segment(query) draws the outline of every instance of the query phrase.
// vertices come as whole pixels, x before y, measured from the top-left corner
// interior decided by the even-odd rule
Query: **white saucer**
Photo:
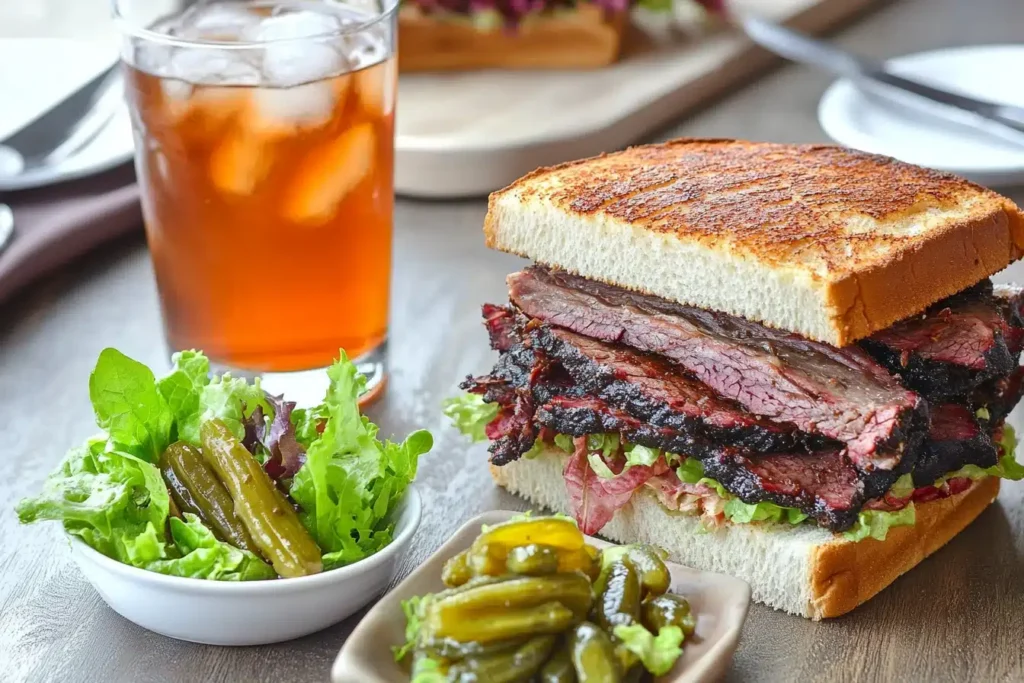
[[[953,125],[949,125],[867,97],[849,79],[840,79],[830,86],[819,103],[818,113],[820,125],[833,140],[848,147],[889,156],[911,163],[957,174],[986,185],[1024,184],[1024,148]],[[1024,71],[1024,44],[957,48],[925,52],[894,59],[886,63],[895,72],[937,85],[946,89],[981,98],[1024,106],[1024,90],[1021,86],[1021,75]]]
[[[55,104],[111,64],[118,56],[116,43],[33,38],[29,39],[0,39],[0,64],[6,65],[0,71],[0,140]],[[101,172],[131,159],[133,154],[133,138],[127,105],[121,105],[105,128],[86,146],[73,156],[58,165],[36,169],[14,176],[0,176],[0,191],[24,189],[48,185]]]

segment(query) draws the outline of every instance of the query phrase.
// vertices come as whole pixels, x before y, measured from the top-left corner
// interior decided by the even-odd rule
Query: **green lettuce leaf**
[[[713,488],[719,497],[726,501],[723,512],[729,520],[736,523],[747,523],[765,521],[781,523],[800,524],[809,517],[798,509],[783,507],[770,502],[751,504],[734,497],[718,481],[704,476],[704,465],[695,458],[685,458],[675,472],[682,482],[694,484],[702,484]]]
[[[768,521],[780,523],[799,524],[809,517],[798,509],[785,507],[769,502],[762,502],[754,504],[746,503],[737,498],[731,498],[726,503],[724,507],[725,516],[731,521],[738,523],[747,523],[761,521]]]
[[[546,448],[546,443],[538,438],[534,442],[530,449],[521,456],[526,459],[533,459],[540,455],[542,451]]]
[[[916,488],[911,477],[910,473],[900,476],[889,489],[888,494],[901,499],[906,498],[913,494]]]
[[[428,656],[417,657],[412,667],[410,683],[445,683],[449,680],[447,675],[443,672],[442,667],[440,662]]]
[[[487,439],[485,428],[497,415],[499,408],[498,404],[484,402],[483,397],[477,394],[466,393],[445,400],[442,405],[443,412],[460,432],[469,437],[475,442],[486,441]]]
[[[323,404],[301,414],[298,419],[309,423],[309,415],[324,415],[323,432],[305,430],[309,440],[305,463],[293,479],[289,493],[302,509],[301,519],[324,553],[323,560],[325,569],[346,565],[372,554],[390,543],[394,527],[393,512],[416,473],[419,457],[432,449],[433,441],[428,431],[416,431],[399,444],[377,441],[377,427],[359,412],[357,399],[367,382],[342,352],[341,358],[328,369],[330,384]]]
[[[199,430],[202,423],[214,419],[220,419],[240,441],[244,437],[243,418],[251,414],[257,406],[261,406],[265,415],[272,419],[274,412],[272,407],[266,399],[258,377],[251,384],[243,378],[235,378],[226,373],[211,378],[208,384],[202,386],[198,396],[198,405],[196,411],[179,422],[179,438],[195,445],[199,445]]]
[[[627,468],[634,465],[651,466],[661,457],[662,453],[659,449],[651,448],[640,445],[630,444],[624,448]]]
[[[704,468],[702,463],[696,458],[685,458],[677,468],[676,473],[680,480],[686,483],[695,484],[704,477]]]
[[[47,477],[40,495],[20,501],[16,508],[19,519],[22,523],[50,520],[62,521],[67,532],[78,537],[98,551],[116,560],[137,566],[164,556],[166,551],[162,535],[156,530],[162,530],[169,510],[169,495],[156,467],[131,454],[106,450],[106,438],[96,437],[80,447],[70,450],[60,465]]]
[[[395,662],[403,660],[415,647],[422,623],[423,615],[432,597],[430,594],[423,596],[415,596],[401,602],[402,609],[406,619],[405,638],[403,645],[392,647]]]
[[[157,387],[169,407],[180,430],[180,425],[193,418],[199,412],[200,396],[202,390],[209,382],[209,361],[202,353],[195,350],[176,353],[172,356],[172,371],[157,381]]]
[[[988,468],[987,472],[991,475],[1014,481],[1024,480],[1024,465],[1016,461],[1015,454],[1017,441],[1014,429],[1008,425],[1004,425],[999,445],[1002,449],[1003,455],[995,466]]]
[[[916,521],[916,512],[913,503],[909,503],[906,507],[896,511],[862,510],[858,516],[858,522],[849,530],[843,533],[843,537],[854,542],[863,540],[870,537],[880,541],[886,538],[890,528],[898,526],[913,526]]]
[[[992,476],[1018,481],[1024,478],[1024,466],[1015,459],[1015,452],[1017,440],[1013,428],[1005,424],[999,444],[1003,454],[995,466],[984,468],[971,464],[966,465],[959,469],[948,473],[935,482],[935,487],[940,487],[947,481],[958,478],[966,478],[977,480]]]
[[[146,527],[138,534],[134,536],[125,536],[121,540],[125,562],[134,566],[143,567],[168,555],[168,547],[163,532],[162,525],[159,532],[152,523],[147,523]]]
[[[613,479],[616,475],[607,465],[598,452],[591,452],[586,455],[591,468],[598,477],[604,479]]]
[[[682,653],[681,646],[685,636],[678,626],[668,626],[661,628],[655,637],[644,626],[637,624],[615,626],[613,633],[623,646],[638,657],[646,670],[656,676],[661,676],[668,673]]]
[[[704,476],[704,468],[702,463],[696,458],[685,458],[676,471],[677,475],[682,482],[693,484],[706,485],[715,490],[718,495],[723,499],[727,500],[733,498],[718,481]]]
[[[172,517],[169,522],[172,538],[181,557],[154,561],[144,565],[145,569],[165,574],[182,577],[232,581],[264,580],[276,578],[277,574],[271,567],[252,553],[217,540],[211,531],[204,526],[196,516],[184,512],[185,521]]]
[[[325,408],[321,405],[311,409],[297,408],[292,411],[291,420],[295,430],[296,439],[306,451],[312,443],[320,437],[319,426],[326,422],[327,414],[323,412]]]
[[[158,389],[172,413],[176,427],[177,438],[196,446],[200,446],[199,429],[202,422],[217,418],[225,423],[236,437],[242,439],[244,435],[243,418],[251,414],[258,405],[271,420],[274,415],[273,406],[265,397],[258,377],[251,384],[243,378],[235,378],[228,374],[210,376],[209,360],[201,352],[192,350],[174,354],[172,371],[157,381]]]
[[[610,458],[617,453],[620,447],[620,436],[616,433],[595,433],[587,436],[587,446],[589,451],[594,452],[600,452],[605,459]]]
[[[89,381],[90,396],[99,426],[107,431],[110,442],[114,448],[131,454],[147,462],[155,463],[170,441],[174,417],[165,399],[157,389],[155,377],[149,368],[114,349],[108,348],[101,352]]]
[[[575,451],[575,444],[572,436],[561,434],[556,434],[554,438],[554,442],[556,446],[565,452],[571,454]]]
[[[671,13],[674,7],[674,0],[637,0],[636,5],[654,13]]]

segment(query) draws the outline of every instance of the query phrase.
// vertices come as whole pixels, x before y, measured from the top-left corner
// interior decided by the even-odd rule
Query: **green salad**
[[[350,564],[378,552],[392,541],[397,507],[417,470],[418,458],[433,447],[430,432],[416,431],[400,444],[377,439],[377,427],[358,411],[358,400],[366,381],[344,354],[327,371],[330,382],[323,403],[306,409],[264,391],[258,379],[252,382],[226,374],[210,376],[209,360],[198,350],[175,354],[172,372],[158,379],[146,366],[111,348],[102,351],[88,385],[100,434],[71,450],[46,480],[41,493],[18,503],[17,513],[22,523],[59,519],[66,530],[102,554],[135,567],[175,576],[233,581],[302,576]]]

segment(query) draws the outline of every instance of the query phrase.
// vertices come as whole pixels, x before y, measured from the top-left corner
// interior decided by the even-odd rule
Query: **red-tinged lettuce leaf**
[[[576,521],[583,533],[590,535],[597,533],[611,520],[615,512],[629,501],[636,488],[643,484],[650,475],[645,478],[644,473],[638,472],[635,476],[630,474],[630,470],[652,469],[644,467],[631,468],[613,479],[603,480],[592,469],[588,458],[589,450],[586,436],[574,439],[575,450],[566,464],[563,473]]]
[[[265,440],[263,443],[269,455],[264,464],[265,471],[275,480],[293,477],[305,462],[306,450],[297,440],[295,428],[290,418],[297,403],[289,401],[284,401],[282,396],[268,396],[267,399],[274,408],[275,413]]]
[[[246,449],[255,455],[260,447],[263,446],[267,431],[266,420],[262,407],[258,405],[249,416],[244,418],[242,422],[244,431],[242,442]]]
[[[306,449],[300,442],[292,418],[296,403],[283,400],[283,396],[265,395],[265,401],[273,410],[273,417],[268,426],[262,407],[258,405],[243,421],[244,435],[242,442],[249,451],[255,455],[262,453],[265,457],[259,457],[263,462],[264,470],[275,480],[288,479],[294,476],[305,461]]]

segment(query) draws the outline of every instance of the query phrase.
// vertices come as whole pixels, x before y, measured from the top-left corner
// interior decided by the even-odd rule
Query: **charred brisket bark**
[[[754,416],[733,401],[720,398],[704,384],[691,378],[663,358],[638,352],[628,347],[609,344],[563,330],[535,324],[526,333],[532,347],[543,351],[545,356],[560,363],[585,395],[596,397],[638,419],[657,427],[667,428],[695,438],[760,451],[789,450],[802,445],[807,439],[794,426],[776,423]]]
[[[977,388],[967,403],[972,412],[980,417],[983,424],[991,426],[1001,425],[1004,420],[1020,401],[1024,393],[1024,367],[1017,367],[1010,375],[992,380]]]
[[[885,491],[895,479],[894,473],[878,470],[870,475],[860,474],[838,448],[820,452],[760,453],[696,439],[672,430],[647,424],[594,398],[556,397],[536,410],[535,416],[538,422],[554,432],[578,436],[603,432],[618,432],[626,442],[701,459],[708,476],[718,481],[726,490],[748,503],[768,502],[799,509],[825,527],[841,532],[853,525],[869,491]]]
[[[994,297],[991,284],[986,281],[987,287],[979,285],[937,304],[921,315],[898,323],[861,342],[861,346],[893,373],[900,377],[904,385],[919,393],[933,403],[964,402],[977,387],[990,380],[1008,375],[1017,365],[1021,347],[1022,328],[1013,324],[1019,309],[1019,293],[1009,289],[1001,290],[1001,297]]]
[[[847,446],[850,459],[864,472],[872,469],[897,470],[907,442],[926,417],[926,406],[917,395],[905,389],[882,367],[859,348],[836,349],[736,317],[682,305],[539,267],[533,267],[508,277],[511,301],[528,316],[601,341],[618,342],[642,351],[656,353],[675,362],[722,397],[734,400],[752,413],[777,422],[791,423],[801,430],[841,441]]]
[[[837,444],[823,451],[807,452],[806,445],[815,441],[787,426],[777,425],[752,416],[735,403],[717,397],[707,387],[691,379],[662,358],[625,347],[608,344],[544,325],[519,323],[517,333],[523,337],[503,354],[490,378],[471,380],[467,386],[495,395],[495,383],[505,387],[502,396],[516,396],[515,409],[502,409],[491,461],[498,465],[520,455],[533,444],[533,438],[523,440],[520,422],[522,394],[528,390],[535,408],[531,419],[551,432],[577,436],[608,432],[620,433],[624,441],[700,459],[709,475],[746,503],[772,502],[785,507],[798,508],[829,529],[841,531],[853,525],[865,499],[888,490],[898,473],[877,469],[870,473],[859,473]],[[905,458],[902,465],[909,466],[913,458]]]
[[[912,475],[915,486],[929,486],[944,474],[970,464],[985,468],[996,464],[998,455],[991,436],[983,430],[970,411],[963,406],[954,404],[943,404],[932,408],[928,438],[923,447]]]

